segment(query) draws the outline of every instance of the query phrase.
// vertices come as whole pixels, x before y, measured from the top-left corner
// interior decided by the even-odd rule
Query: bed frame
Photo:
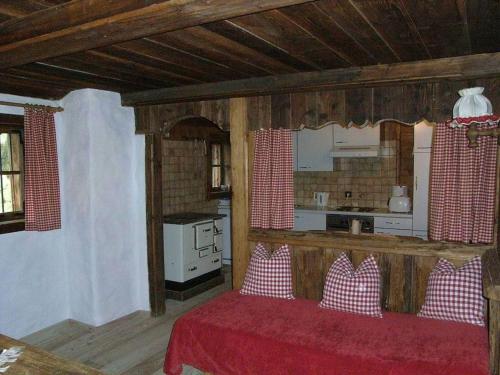
[[[294,294],[299,297],[316,300],[320,300],[322,296],[324,279],[332,263],[341,252],[346,252],[356,268],[367,255],[373,254],[380,269],[382,280],[381,304],[385,310],[406,313],[417,313],[423,304],[429,275],[440,256],[459,266],[478,254],[482,257],[484,294],[487,301],[490,350],[490,371],[492,375],[500,375],[500,256],[496,249],[478,246],[467,246],[422,242],[422,246],[409,246],[406,242],[396,241],[391,237],[374,242],[365,239],[353,241],[349,238],[338,237],[325,239],[313,233],[299,235],[273,231],[273,234],[254,231],[248,235],[248,247],[253,250],[257,242],[261,242],[268,248],[274,250],[284,243],[288,244],[292,253],[292,267]]]

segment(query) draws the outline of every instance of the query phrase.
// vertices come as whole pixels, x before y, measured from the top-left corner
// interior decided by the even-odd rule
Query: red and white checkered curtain
[[[253,170],[251,213],[251,227],[267,229],[291,229],[294,225],[293,167],[292,144],[292,132],[288,129],[271,129],[255,131],[255,148]]]
[[[46,231],[61,228],[60,200],[59,181],[55,125],[53,113],[41,108],[26,108],[24,118],[25,146],[25,227],[27,231]]]
[[[475,148],[469,147],[469,143],[466,135],[468,127],[452,128],[442,122],[436,127],[436,131],[432,154],[430,184],[430,206],[429,223],[430,239],[435,240],[457,241],[465,243],[492,243],[494,231],[496,184],[497,138],[486,136],[478,137],[479,146]],[[476,126],[480,129],[495,128],[498,124],[482,124]]]

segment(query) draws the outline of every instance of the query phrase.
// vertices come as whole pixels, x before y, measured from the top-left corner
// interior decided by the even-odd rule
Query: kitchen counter
[[[412,218],[412,212],[406,213],[394,213],[389,211],[388,208],[375,208],[374,211],[368,212],[342,211],[337,211],[335,207],[324,207],[300,205],[296,205],[294,210],[300,210],[304,212],[309,212],[313,213],[315,212],[319,212],[327,214],[341,214],[345,215],[368,216],[378,216],[400,218]]]
[[[407,255],[429,256],[449,258],[466,260],[475,255],[481,255],[488,250],[494,248],[494,245],[470,245],[459,243],[431,241],[426,241],[418,238],[379,234],[365,234],[355,235],[345,232],[323,231],[315,231],[299,232],[280,230],[258,230],[254,229],[249,231],[248,240],[252,242],[273,243],[281,244],[286,243],[292,246],[292,248],[307,249],[316,247],[326,249],[336,249],[358,251],[365,251],[381,253]]]
[[[201,213],[188,212],[186,213],[182,213],[167,215],[164,216],[164,224],[175,224],[180,225],[189,224],[202,221],[209,220],[213,220],[220,219],[227,216],[223,214]]]

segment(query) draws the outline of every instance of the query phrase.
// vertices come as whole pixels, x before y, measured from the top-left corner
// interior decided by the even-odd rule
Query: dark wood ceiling
[[[20,65],[11,65],[0,70],[0,92],[48,98],[60,98],[72,90],[82,88],[97,88],[124,93],[152,89],[307,71],[318,71],[327,69],[421,60],[500,51],[500,2],[496,0],[319,0],[302,4],[261,12],[127,41]],[[12,19],[20,20],[27,16],[68,2],[68,0],[0,0],[0,49],[9,42]]]

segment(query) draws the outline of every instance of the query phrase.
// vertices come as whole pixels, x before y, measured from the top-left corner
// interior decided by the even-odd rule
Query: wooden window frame
[[[15,213],[0,213],[0,234],[10,233],[25,230],[25,214],[23,209],[22,213],[17,212]],[[0,114],[0,131],[24,131],[24,116],[20,115]],[[24,152],[22,162],[24,163]],[[22,176],[22,170],[19,174]]]
[[[208,147],[207,148],[207,199],[210,200],[216,199],[227,198],[231,197],[231,188],[227,191],[219,189],[214,189],[212,186],[212,169],[214,166],[212,163],[212,144],[221,144],[221,162],[220,166],[221,170],[221,181],[224,181],[226,164],[224,158],[224,146],[230,146],[230,142],[228,137],[211,137],[207,142]]]

